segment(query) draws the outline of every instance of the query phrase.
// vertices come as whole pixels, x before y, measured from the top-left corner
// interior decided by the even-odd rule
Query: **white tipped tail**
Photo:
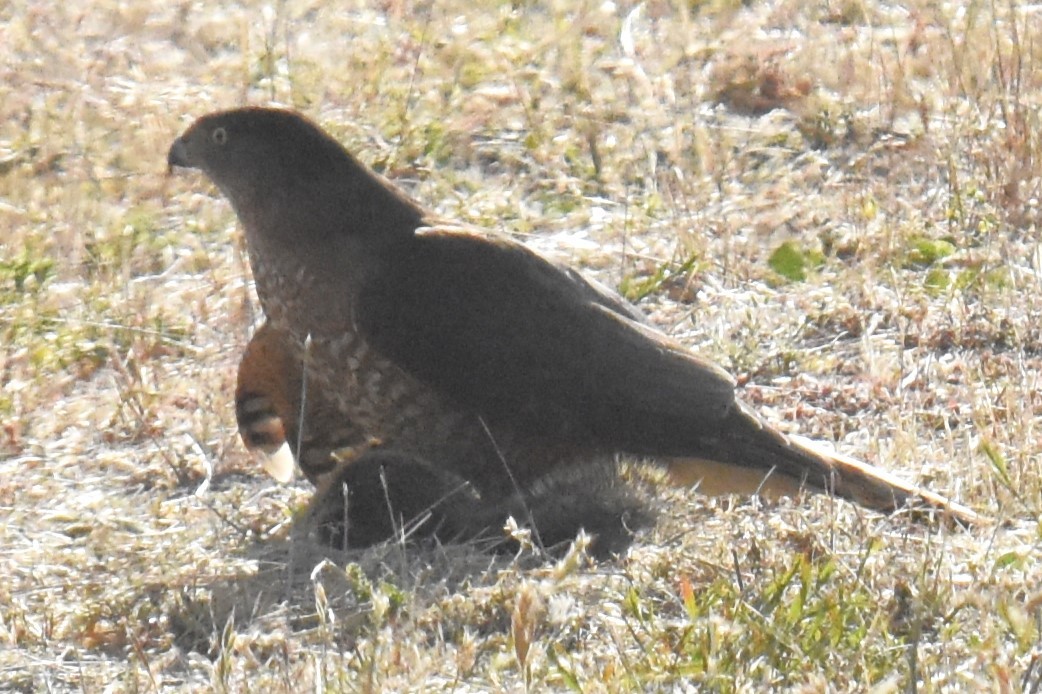
[[[295,477],[295,462],[288,443],[284,441],[280,447],[271,454],[261,448],[252,449],[257,456],[266,472],[280,483],[288,483]]]

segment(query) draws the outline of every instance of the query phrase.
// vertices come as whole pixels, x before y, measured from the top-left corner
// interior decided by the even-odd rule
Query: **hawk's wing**
[[[720,424],[735,406],[734,382],[726,372],[692,354],[678,343],[640,323],[638,313],[619,298],[511,240],[465,231],[435,227],[421,230],[404,248],[400,246],[360,294],[354,316],[357,326],[377,349],[406,371],[492,421],[504,421],[535,434],[592,436],[618,451],[652,455],[697,452],[699,438],[717,435]]]

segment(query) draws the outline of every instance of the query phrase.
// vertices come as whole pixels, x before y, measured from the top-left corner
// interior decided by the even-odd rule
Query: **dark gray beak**
[[[193,165],[188,158],[187,148],[182,139],[178,138],[173,143],[169,151],[167,160],[168,166],[168,172],[172,173],[174,167],[192,167]]]

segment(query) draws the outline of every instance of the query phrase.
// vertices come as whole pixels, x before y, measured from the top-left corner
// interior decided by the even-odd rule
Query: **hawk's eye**
[[[216,127],[211,134],[211,138],[214,144],[221,146],[227,142],[228,137],[225,128],[221,127]]]

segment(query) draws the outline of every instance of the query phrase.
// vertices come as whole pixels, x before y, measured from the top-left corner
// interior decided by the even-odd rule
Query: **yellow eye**
[[[211,134],[211,138],[214,144],[222,146],[226,143],[228,138],[226,130],[222,127],[216,127]]]

